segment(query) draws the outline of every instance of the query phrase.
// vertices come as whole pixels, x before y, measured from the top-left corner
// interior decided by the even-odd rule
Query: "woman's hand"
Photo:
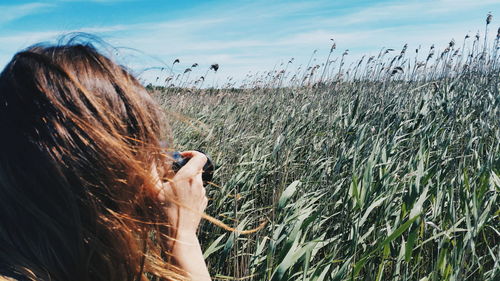
[[[174,176],[170,181],[164,183],[157,199],[166,204],[165,211],[170,222],[177,232],[191,232],[195,234],[201,219],[201,216],[207,206],[208,200],[205,195],[206,191],[203,185],[202,178],[202,170],[207,160],[206,156],[202,153],[195,151],[188,151],[180,153],[182,156],[190,159]]]
[[[155,167],[153,167],[153,174],[158,180],[158,200],[165,204],[165,211],[170,224],[172,225],[175,234],[171,251],[176,263],[187,273],[192,280],[211,280],[196,233],[198,227],[203,213],[207,205],[208,201],[205,195],[206,191],[203,186],[202,177],[202,169],[207,160],[205,155],[196,151],[188,151],[180,153],[182,156],[190,159],[168,182],[164,182],[159,178]]]

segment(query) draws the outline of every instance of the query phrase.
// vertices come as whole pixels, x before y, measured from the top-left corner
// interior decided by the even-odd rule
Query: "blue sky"
[[[479,31],[483,35],[486,14],[491,11],[494,16],[489,35],[493,39],[500,22],[500,0],[408,0],[404,1],[384,0],[345,0],[273,1],[269,0],[239,1],[222,1],[218,0],[200,1],[185,0],[181,1],[97,0],[81,1],[77,0],[27,1],[0,0],[0,67],[4,66],[15,52],[39,41],[53,41],[62,34],[73,31],[82,31],[98,35],[114,46],[132,48],[138,51],[123,48],[121,59],[145,81],[151,81],[159,75],[153,71],[141,72],[145,67],[168,66],[176,59],[180,59],[181,63],[175,65],[174,72],[179,73],[194,63],[201,65],[189,75],[203,75],[210,64],[217,63],[221,66],[216,79],[222,81],[228,77],[240,79],[248,73],[280,68],[280,64],[294,58],[293,67],[307,64],[313,51],[317,50],[315,57],[318,62],[323,61],[328,54],[331,44],[330,38],[335,39],[338,54],[349,48],[349,59],[359,58],[362,54],[375,55],[382,47],[400,49],[407,42],[411,51],[420,45],[426,49],[432,44],[444,48],[451,39],[461,42],[466,33],[474,35]]]

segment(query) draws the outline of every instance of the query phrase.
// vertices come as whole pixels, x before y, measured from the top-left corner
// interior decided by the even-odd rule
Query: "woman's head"
[[[168,263],[168,226],[160,205],[156,200],[150,170],[152,166],[158,167],[160,173],[169,170],[168,162],[160,147],[160,142],[169,138],[163,115],[150,95],[128,71],[97,51],[91,44],[71,43],[53,46],[36,45],[16,54],[0,75],[0,275],[20,275],[36,280],[142,280],[146,271],[163,278],[178,278],[177,270]]]

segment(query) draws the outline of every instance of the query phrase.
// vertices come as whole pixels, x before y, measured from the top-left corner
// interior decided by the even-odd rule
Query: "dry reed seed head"
[[[486,24],[489,25],[491,23],[492,19],[492,17],[493,17],[491,13],[492,12],[488,13],[486,20]]]
[[[479,31],[478,31],[475,36],[475,39],[478,40],[480,39],[480,36]]]
[[[392,65],[396,60],[397,59],[401,57],[399,56],[395,56],[391,61],[390,65],[392,66]]]
[[[402,52],[401,50],[401,54],[404,54],[406,52],[408,45],[409,44],[405,44],[403,47]]]
[[[194,68],[198,66],[198,63],[195,63],[190,67]]]
[[[210,67],[210,70],[214,70],[214,72],[217,72],[219,68],[219,64],[215,63],[216,64],[212,64]]]
[[[175,59],[173,63],[173,64],[180,63],[180,60],[179,59]]]
[[[466,34],[464,40],[468,39],[469,37],[470,39],[470,35],[468,34]]]
[[[331,47],[330,52],[331,52],[336,49],[336,43],[334,42]]]
[[[365,56],[364,54],[358,63],[357,67],[358,66],[359,67],[362,63],[364,60]]]
[[[396,67],[392,70],[391,75],[394,75],[398,73],[404,73],[404,72],[403,68],[398,66],[399,67]]]
[[[497,39],[500,39],[500,28],[499,26],[497,33]]]
[[[449,47],[452,48],[453,48],[455,44],[455,40],[453,38],[449,43]]]
[[[185,73],[192,71],[191,70],[191,68],[186,68],[184,72]]]

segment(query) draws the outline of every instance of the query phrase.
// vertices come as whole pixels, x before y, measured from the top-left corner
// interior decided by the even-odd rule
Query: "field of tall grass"
[[[247,78],[242,87],[200,88],[194,83],[183,82],[183,87],[149,87],[167,111],[178,149],[200,149],[209,153],[218,166],[213,183],[206,187],[210,201],[207,213],[238,231],[229,231],[205,220],[200,230],[200,239],[214,280],[500,280],[500,76],[499,31],[495,41],[489,42],[483,34],[466,36],[463,43],[450,42],[445,50],[408,50],[406,46],[401,50],[383,49],[378,56],[365,58],[348,66],[343,64],[348,52],[336,56],[335,44],[331,46],[331,54],[324,63],[289,72],[291,61],[278,70]]]

